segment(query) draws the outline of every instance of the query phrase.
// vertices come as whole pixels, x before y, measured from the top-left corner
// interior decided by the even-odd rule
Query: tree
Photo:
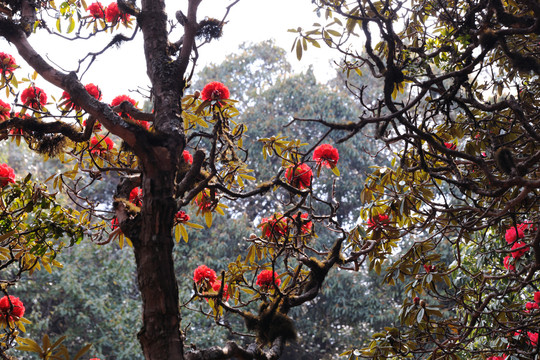
[[[538,35],[540,31],[540,7],[533,1],[516,2],[495,0],[463,1],[366,1],[353,2],[317,0],[316,5],[322,21],[309,30],[299,29],[295,47],[299,59],[310,44],[319,47],[321,42],[343,54],[342,67],[345,73],[362,75],[368,72],[378,79],[379,96],[374,100],[365,94],[366,86],[352,76],[347,79],[351,92],[364,107],[364,112],[356,122],[339,123],[316,119],[301,119],[297,121],[322,124],[334,131],[344,131],[343,141],[371,126],[376,128],[376,136],[394,155],[393,166],[377,168],[368,181],[362,197],[364,203],[363,218],[377,214],[379,231],[373,231],[367,239],[377,240],[370,257],[370,267],[385,273],[385,283],[404,282],[406,292],[400,313],[401,325],[375,334],[372,343],[349,354],[352,358],[499,359],[536,359],[540,351],[538,341],[540,292],[538,286],[540,264],[539,197],[539,86]],[[396,247],[404,248],[404,255],[394,261],[386,256]],[[403,242],[406,238],[414,241],[410,246]],[[352,249],[363,249],[361,242]]]
[[[341,254],[347,234],[335,219],[338,207],[331,190],[321,199],[313,190],[319,171],[312,172],[309,163],[329,174],[337,172],[337,151],[329,144],[311,160],[313,151],[296,139],[274,138],[261,139],[266,156],[280,159],[281,167],[269,178],[254,186],[243,145],[244,125],[235,121],[238,112],[227,88],[220,82],[208,83],[201,91],[185,94],[196,58],[198,46],[220,36],[225,20],[207,19],[196,22],[199,0],[189,0],[187,15],[177,11],[174,21],[167,18],[164,1],[144,0],[139,7],[127,1],[108,5],[65,2],[56,7],[56,3],[2,2],[0,35],[16,47],[18,54],[35,72],[27,78],[17,79],[16,59],[10,54],[2,53],[2,86],[10,103],[2,101],[0,130],[4,136],[24,139],[32,148],[50,157],[56,157],[71,168],[51,177],[53,192],[49,193],[43,186],[18,179],[8,165],[2,164],[2,193],[5,198],[1,208],[5,225],[3,231],[3,268],[15,269],[12,278],[4,283],[5,294],[1,306],[4,329],[2,348],[3,355],[19,342],[19,350],[36,352],[44,359],[52,352],[67,358],[67,348],[45,336],[41,344],[20,336],[26,322],[21,301],[10,293],[22,272],[33,272],[41,266],[52,272],[51,265],[60,266],[55,256],[66,246],[81,243],[83,235],[101,244],[115,240],[133,245],[138,284],[142,302],[142,327],[138,336],[146,359],[279,358],[286,342],[294,340],[296,333],[289,311],[316,298],[328,273],[335,265],[355,262],[363,253]],[[188,236],[186,227],[199,227],[190,222],[183,209],[192,203],[209,227],[216,213],[224,213],[223,199],[231,200],[254,197],[274,190],[280,208],[266,219],[261,236],[249,236],[247,253],[236,258],[220,276],[202,264],[194,271],[190,303],[200,302],[201,312],[215,317],[215,321],[227,327],[226,312],[244,320],[252,338],[245,347],[234,341],[207,349],[186,350],[180,310],[189,307],[189,303],[180,305],[173,255],[174,241]],[[148,97],[152,104],[152,112],[140,112],[135,101],[127,95],[119,95],[109,104],[103,103],[99,84],[83,84],[80,80],[84,72],[82,64],[89,66],[107,49],[133,39],[140,30],[143,35],[143,46],[151,88]],[[58,33],[68,25],[63,37],[78,42],[106,34],[103,50],[80,57],[80,68],[68,73],[39,55],[27,40],[36,31]],[[111,214],[83,192],[109,173],[121,175],[113,203],[113,231],[110,227]],[[329,229],[334,233],[329,247],[311,243],[316,227]],[[77,208],[67,209],[55,203],[56,191],[67,194]],[[40,83],[45,81],[63,91],[62,95],[47,95]],[[181,38],[171,39],[170,27],[181,27],[185,31]],[[48,12],[56,14],[56,30],[49,28]],[[134,28],[131,37],[116,33],[121,27]],[[84,347],[74,358],[79,357],[88,348]],[[244,329],[231,329],[236,333]]]

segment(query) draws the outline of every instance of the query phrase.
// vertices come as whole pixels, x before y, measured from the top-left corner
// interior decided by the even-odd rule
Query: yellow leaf
[[[176,243],[180,243],[179,242],[181,238],[180,228],[180,224],[177,224],[174,228],[174,235]]]
[[[183,238],[186,243],[188,242],[188,234],[185,227],[181,224],[179,224],[180,228],[180,231]]]
[[[209,211],[208,211],[204,213],[205,221],[208,228],[210,228],[212,225],[212,213]]]
[[[340,176],[340,172],[338,168],[336,167],[338,166],[335,166],[331,169],[334,174],[339,177]]]

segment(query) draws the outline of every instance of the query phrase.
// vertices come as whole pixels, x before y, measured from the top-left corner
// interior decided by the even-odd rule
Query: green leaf
[[[80,358],[91,348],[92,344],[87,344],[82,348],[80,349],[74,357],[73,360],[78,360]]]
[[[61,33],[62,32],[61,29],[61,21],[59,17],[56,22],[56,29],[59,30],[57,31]]]
[[[71,33],[74,30],[75,26],[75,22],[73,18],[74,17],[70,17],[69,24],[67,31],[67,33]]]
[[[297,59],[300,60],[301,60],[302,56],[302,46],[301,41],[297,41],[296,46],[296,51]]]

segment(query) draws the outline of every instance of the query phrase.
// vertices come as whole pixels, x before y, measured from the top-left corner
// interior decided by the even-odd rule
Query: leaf
[[[181,238],[180,228],[180,224],[177,224],[174,228],[174,235],[176,243],[179,243]]]
[[[181,224],[179,224],[180,228],[180,231],[183,238],[186,243],[188,243],[188,234],[185,227]]]
[[[24,344],[17,347],[18,350],[25,351],[40,353],[42,352],[41,347],[34,340],[27,338],[21,338],[19,341]]]
[[[421,308],[417,314],[416,319],[419,324],[422,320],[424,316],[424,308]]]
[[[91,348],[92,344],[87,344],[82,348],[81,348],[73,358],[73,360],[78,360],[80,358]]]
[[[302,46],[301,41],[297,41],[296,46],[296,51],[297,59],[300,60],[301,60],[302,56]]]
[[[75,22],[73,18],[74,17],[70,17],[69,24],[67,31],[67,33],[71,33],[74,30],[75,26]]]
[[[335,167],[331,168],[332,172],[337,176],[339,177],[340,175],[339,168],[338,170],[337,166],[333,166]]]
[[[57,31],[61,33],[62,32],[61,29],[61,21],[59,17],[56,22],[56,29],[59,30]]]
[[[204,213],[205,221],[208,228],[210,228],[212,225],[212,213],[209,211],[208,211]]]

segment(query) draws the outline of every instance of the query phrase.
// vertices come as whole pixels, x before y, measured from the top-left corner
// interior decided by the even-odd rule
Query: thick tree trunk
[[[174,244],[171,231],[176,208],[173,196],[173,172],[159,172],[155,176],[143,178],[143,188],[144,198],[141,212],[142,220],[140,237],[134,243],[139,288],[142,296],[143,327],[139,333],[139,340],[143,349],[144,356],[148,360],[174,360],[183,359],[183,343],[181,338],[179,305],[177,284],[174,270],[172,253]]]

